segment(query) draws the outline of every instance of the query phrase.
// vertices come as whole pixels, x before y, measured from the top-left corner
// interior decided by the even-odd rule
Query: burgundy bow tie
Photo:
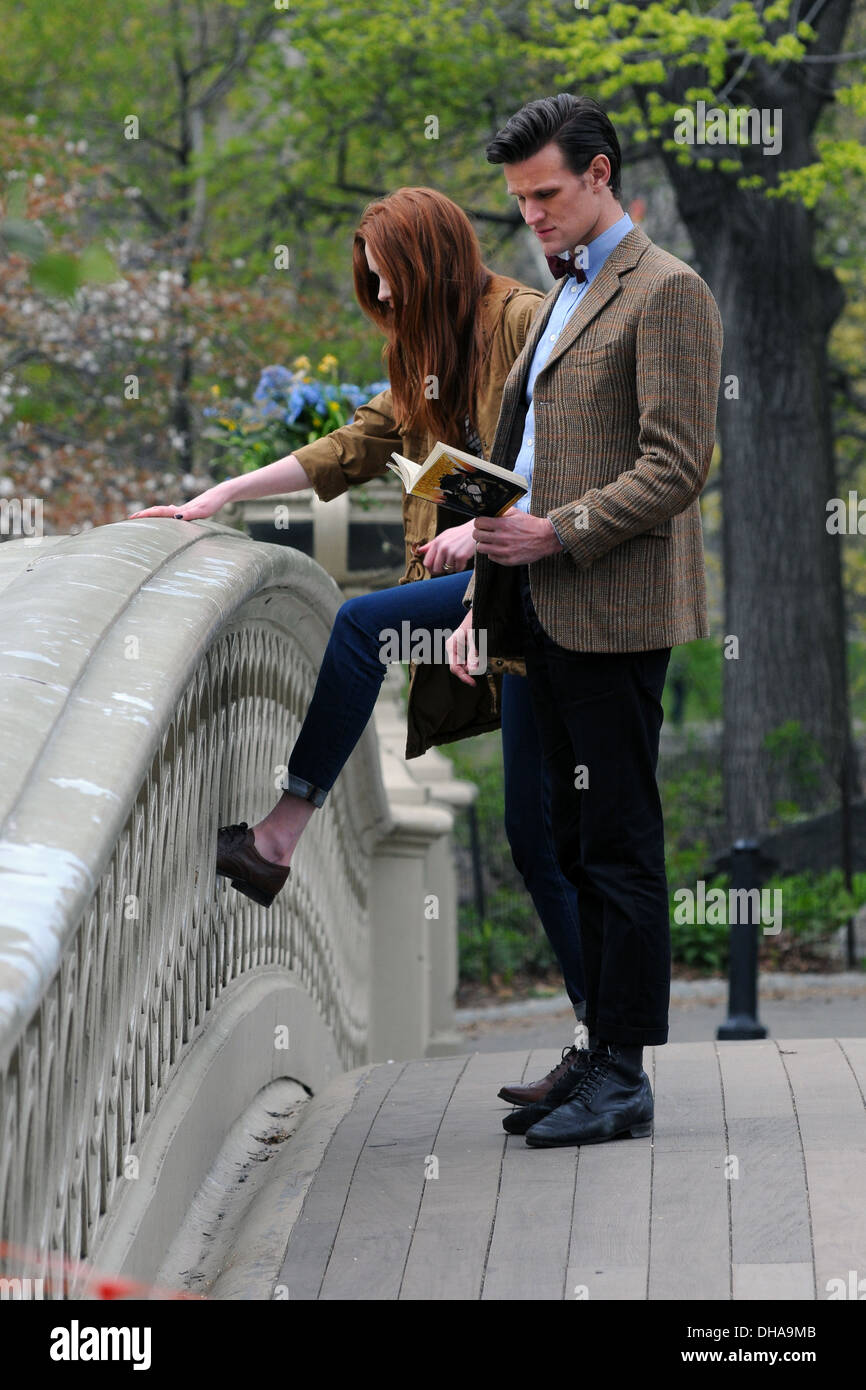
[[[575,265],[573,259],[566,259],[557,255],[545,257],[552,275],[558,280],[571,274],[579,284],[586,280],[586,274],[583,269]]]

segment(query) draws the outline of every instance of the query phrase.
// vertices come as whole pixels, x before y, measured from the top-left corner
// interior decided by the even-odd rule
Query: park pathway
[[[824,1300],[866,1272],[866,1038],[728,1043],[682,1043],[645,1051],[645,1062],[657,1099],[653,1138],[578,1148],[534,1150],[500,1128],[507,1107],[495,1095],[501,1084],[542,1074],[559,1057],[546,1049],[372,1065],[340,1078],[314,1102],[292,1141],[296,1198],[277,1295],[295,1300],[735,1299]]]

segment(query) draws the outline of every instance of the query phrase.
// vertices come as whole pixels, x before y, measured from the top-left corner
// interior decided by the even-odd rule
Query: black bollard
[[[760,912],[757,922],[729,923],[730,941],[728,1018],[717,1029],[718,1040],[761,1039],[767,1037],[767,1029],[759,1022],[757,1014],[758,994],[758,932],[760,925]],[[763,872],[770,862],[761,855],[757,841],[739,840],[733,844],[730,857],[718,862],[717,868],[729,869],[732,889],[760,889]]]

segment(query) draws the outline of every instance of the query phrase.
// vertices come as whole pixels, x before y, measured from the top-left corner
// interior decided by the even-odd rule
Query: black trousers
[[[554,843],[562,871],[577,890],[587,996],[586,1026],[604,1040],[630,1045],[658,1045],[667,1042],[670,981],[670,934],[662,810],[656,779],[659,738],[663,717],[661,699],[671,648],[617,654],[576,652],[560,647],[542,630],[531,602],[526,567],[521,567],[519,588],[528,681],[549,779]]]

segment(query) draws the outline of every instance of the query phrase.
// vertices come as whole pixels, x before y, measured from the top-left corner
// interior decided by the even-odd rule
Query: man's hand
[[[470,520],[462,525],[447,529],[428,542],[414,547],[414,551],[420,558],[433,576],[464,570],[475,553],[474,522]]]
[[[490,559],[499,564],[510,566],[526,564],[555,553],[560,553],[563,548],[551,521],[547,518],[535,517],[516,508],[512,508],[501,517],[478,517],[474,523],[474,534],[478,553],[488,554]]]
[[[448,656],[450,670],[462,682],[473,686],[477,683],[469,673],[479,668],[478,655],[472,638],[473,620],[471,608],[460,626],[446,642],[446,652]]]

